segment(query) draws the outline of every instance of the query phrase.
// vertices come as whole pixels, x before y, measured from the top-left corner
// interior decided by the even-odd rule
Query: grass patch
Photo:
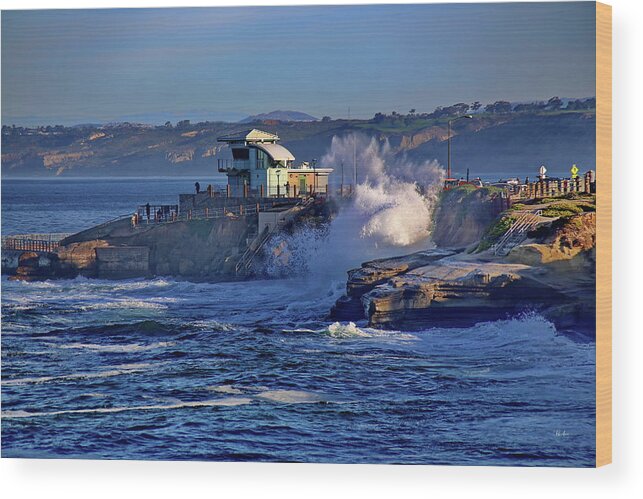
[[[582,212],[594,212],[596,211],[596,207],[594,204],[586,203],[579,203],[576,205],[584,211]]]
[[[577,214],[582,213],[584,210],[576,204],[570,203],[562,202],[551,205],[542,210],[542,216],[551,218],[562,217],[568,217]]]
[[[514,224],[517,218],[514,214],[505,213],[492,225],[487,230],[476,249],[476,252],[484,251],[488,249]]]

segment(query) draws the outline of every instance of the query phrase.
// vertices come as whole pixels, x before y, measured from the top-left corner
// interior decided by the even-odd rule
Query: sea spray
[[[302,274],[325,280],[345,277],[345,272],[367,260],[425,249],[430,246],[431,217],[445,172],[436,161],[415,162],[402,155],[395,154],[388,141],[380,141],[362,134],[351,134],[343,137],[335,136],[332,140],[330,150],[319,162],[322,166],[335,168],[330,183],[336,191],[342,181],[340,165],[344,165],[345,180],[352,177],[352,167],[355,161],[358,182],[352,197],[342,204],[339,212],[328,226],[303,226],[290,235],[278,235],[267,247],[281,249],[267,255],[267,274],[274,276],[290,276]]]

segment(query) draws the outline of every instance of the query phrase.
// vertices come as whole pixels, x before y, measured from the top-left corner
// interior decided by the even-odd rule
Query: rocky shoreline
[[[348,271],[346,294],[337,301],[329,313],[333,320],[349,321],[366,320],[370,326],[406,330],[435,327],[466,327],[482,321],[496,320],[530,312],[538,313],[555,324],[559,331],[578,333],[589,336],[595,336],[595,212],[583,212],[545,220],[525,241],[515,247],[505,256],[496,256],[491,250],[475,251],[479,243],[470,244],[467,249],[438,248],[402,256],[366,262],[359,268]]]

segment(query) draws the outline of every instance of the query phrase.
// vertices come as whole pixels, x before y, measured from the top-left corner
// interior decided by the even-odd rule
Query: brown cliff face
[[[370,326],[405,329],[417,329],[435,327],[464,327],[483,321],[500,319],[526,311],[536,311],[555,324],[559,331],[570,331],[591,335],[595,334],[595,213],[587,212],[558,219],[534,231],[527,243],[517,246],[505,260],[488,254],[485,260],[465,253],[422,252],[406,256],[363,263],[362,268],[349,271],[346,296],[339,299],[331,311],[331,317],[338,320],[352,320],[367,319]],[[454,222],[453,212],[444,215]]]
[[[93,155],[93,151],[81,151],[77,152],[71,152],[67,153],[55,152],[43,154],[42,158],[43,164],[46,168],[50,168],[62,165],[63,166],[79,162]]]
[[[500,211],[497,196],[494,190],[487,188],[460,187],[442,193],[439,203],[434,216],[434,228],[432,234],[432,239],[438,247],[465,247],[479,240]]]
[[[401,140],[399,148],[405,150],[413,149],[431,140],[444,141],[448,138],[448,133],[446,127],[433,126],[419,131],[411,136],[404,135]]]
[[[533,242],[515,247],[509,254],[507,259],[512,262],[534,265],[546,264],[563,260],[570,260],[580,254],[589,252],[596,246],[596,212],[589,212],[567,217],[554,222],[551,226],[535,233],[536,238]],[[543,233],[538,238],[538,232]]]

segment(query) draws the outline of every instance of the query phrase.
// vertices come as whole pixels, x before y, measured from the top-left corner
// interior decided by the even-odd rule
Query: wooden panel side
[[[596,324],[596,465],[601,466],[612,462],[612,458],[612,228],[611,224],[612,214],[612,28],[612,7],[596,2],[596,153],[597,219]]]

